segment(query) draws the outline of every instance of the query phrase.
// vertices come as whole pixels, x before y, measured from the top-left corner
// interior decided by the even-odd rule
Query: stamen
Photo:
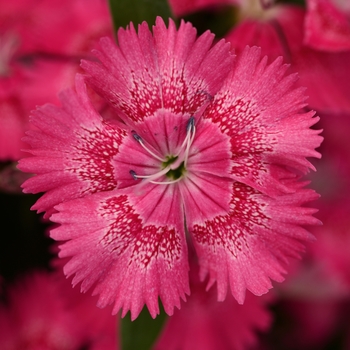
[[[152,182],[153,180],[158,178],[164,175],[170,170],[170,166],[167,166],[167,167],[156,173],[151,175],[138,175],[132,170],[129,171],[130,174],[135,180],[140,179],[144,179],[148,182]]]
[[[192,143],[194,138],[194,134],[192,136],[191,133],[196,133],[195,132],[195,120],[194,116],[191,116],[187,123],[186,130],[186,136],[178,152],[175,156],[176,157],[178,157],[182,151],[185,145],[186,145],[186,150]],[[189,140],[190,142],[189,146],[188,145],[188,144]]]
[[[181,177],[177,179],[169,181],[156,181],[152,180],[152,178],[156,178],[161,176],[166,174],[170,169],[169,168],[168,170],[169,166],[158,173],[151,175],[136,175],[135,171],[131,170],[129,172],[134,179],[134,180],[143,179],[147,181],[145,182],[149,182],[154,184],[167,185],[175,183],[181,180]],[[165,174],[164,174],[164,170],[166,170]]]
[[[187,140],[186,149],[185,148],[184,159],[184,166],[188,165],[187,164],[190,148],[191,144],[192,145],[194,138],[196,129],[195,126],[195,118],[192,116],[191,116],[188,122],[187,127],[187,136],[186,135]],[[187,138],[187,137],[188,136],[190,137]]]
[[[156,181],[148,181],[154,184],[167,185],[175,183],[181,180],[182,180],[181,176],[180,178],[174,180],[161,182],[159,181],[160,182]]]
[[[199,90],[195,93],[198,95],[204,95],[207,99],[208,101],[212,101],[214,98],[210,93],[204,90]]]
[[[141,137],[133,130],[131,132],[135,140],[140,143],[143,143],[143,141]]]
[[[131,176],[132,176],[134,180],[137,180],[138,178],[135,172],[136,171],[130,170],[129,172]]]
[[[187,124],[186,130],[188,134],[189,130],[191,132],[193,132],[193,129],[195,125],[195,120],[194,116],[191,116]]]
[[[161,170],[154,174],[148,175],[137,175],[135,171],[131,170],[129,172],[134,180],[142,179],[145,181],[142,183],[149,182],[155,184],[167,185],[176,183],[181,180],[187,164],[189,156],[190,148],[194,140],[196,131],[195,121],[195,117],[191,116],[188,121],[186,127],[186,136],[178,152],[175,156],[168,156],[166,160],[162,159],[146,147],[141,137],[134,131],[131,132],[135,140],[150,154],[154,157],[162,162],[165,167]],[[154,181],[157,179],[168,174],[168,177],[175,177],[175,179],[167,181]]]
[[[142,138],[133,130],[131,131],[132,135],[137,142],[151,155],[158,160],[162,162],[166,161],[157,155],[147,147],[144,143]]]

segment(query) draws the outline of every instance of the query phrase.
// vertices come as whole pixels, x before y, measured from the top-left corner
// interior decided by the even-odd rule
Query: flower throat
[[[195,125],[195,119],[192,115],[187,122],[186,131],[186,136],[179,150],[176,155],[168,155],[163,159],[157,155],[151,150],[146,146],[142,138],[134,131],[131,132],[134,138],[151,156],[160,161],[162,165],[162,169],[154,174],[148,175],[138,175],[134,170],[130,170],[130,174],[135,180],[142,179],[148,182],[156,184],[162,184],[166,185],[175,183],[181,180],[186,172],[186,168],[188,160],[190,148],[193,142],[195,135],[196,130]],[[167,181],[158,181],[156,180],[165,175],[169,180]]]

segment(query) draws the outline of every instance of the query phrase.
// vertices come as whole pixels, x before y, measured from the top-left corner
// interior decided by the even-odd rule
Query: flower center
[[[170,170],[165,174],[169,179],[176,180],[182,177],[182,176],[185,172],[185,169],[184,162],[181,163],[180,166],[175,169],[171,169],[171,165],[177,161],[178,157],[176,156],[167,156],[168,160],[162,163],[163,169],[168,168],[166,167],[170,166]]]
[[[142,179],[148,182],[156,184],[162,184],[166,185],[176,183],[182,179],[186,172],[186,168],[189,156],[190,148],[193,142],[195,135],[196,130],[195,125],[195,119],[192,115],[187,122],[186,131],[186,136],[178,151],[177,151],[175,155],[167,155],[164,159],[160,157],[156,154],[146,145],[144,141],[137,133],[133,131],[132,134],[135,140],[153,157],[161,162],[161,170],[153,174],[149,175],[142,175],[136,174],[135,170],[130,170],[130,174],[135,180]],[[161,177],[165,175],[169,179],[165,181],[156,181]]]

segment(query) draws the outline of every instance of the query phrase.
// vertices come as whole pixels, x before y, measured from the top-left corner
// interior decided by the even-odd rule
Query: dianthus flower
[[[21,149],[25,148],[21,140],[25,132],[29,128],[28,118],[29,112],[38,105],[49,102],[53,103],[57,102],[57,91],[74,84],[74,77],[79,67],[79,57],[89,57],[91,51],[101,34],[112,36],[112,27],[107,2],[98,0],[52,0],[48,1],[34,0],[22,0],[10,1],[0,0],[0,150],[0,161],[16,161],[23,156]],[[1,172],[0,179],[6,178],[6,174]]]
[[[348,50],[350,50],[350,3],[346,0],[307,0],[307,12],[305,18],[305,43],[311,47],[321,50],[338,52]]]
[[[6,304],[0,302],[0,342],[2,350],[38,349],[62,350],[60,349],[72,350],[86,348],[94,350],[107,350],[118,349],[115,333],[116,320],[110,314],[108,308],[102,310],[95,307],[95,298],[83,295],[71,287],[69,281],[65,279],[62,271],[58,270],[51,273],[36,271],[25,276],[6,288]]]
[[[272,322],[272,318],[267,307],[273,301],[273,297],[270,292],[264,296],[260,297],[247,293],[245,301],[243,305],[238,304],[232,295],[228,295],[224,302],[217,302],[216,297],[216,292],[213,288],[206,292],[205,282],[200,282],[198,275],[198,269],[196,265],[190,262],[190,281],[191,295],[180,310],[175,310],[174,315],[168,319],[157,342],[154,347],[154,350],[174,350],[179,349],[186,350],[199,349],[203,350],[222,349],[230,349],[241,350],[255,347],[258,341],[257,332],[266,332],[269,328]]]
[[[189,293],[187,240],[191,240],[198,256],[201,280],[208,278],[208,288],[217,282],[218,300],[224,300],[229,286],[238,303],[243,303],[246,289],[257,295],[265,294],[271,286],[271,280],[282,281],[288,256],[296,256],[311,235],[301,225],[319,223],[312,215],[313,209],[301,207],[303,203],[314,199],[318,196],[297,179],[313,167],[305,157],[320,157],[315,148],[322,142],[318,131],[309,128],[318,120],[313,113],[300,110],[305,106],[304,88],[293,89],[296,75],[285,76],[286,67],[279,58],[269,66],[258,48],[247,48],[236,58],[230,50],[230,45],[222,41],[212,46],[214,37],[209,31],[196,39],[196,31],[190,23],[182,22],[178,30],[171,20],[168,29],[159,17],[151,33],[146,23],[139,26],[137,33],[133,26],[118,31],[118,47],[110,39],[102,39],[96,62],[86,60],[82,65],[88,75],[86,81],[114,107],[115,120],[104,120],[91,106],[82,76],[76,79],[76,92],[68,90],[61,94],[62,108],[46,105],[35,112],[31,120],[38,130],[30,131],[26,140],[31,146],[33,156],[21,161],[21,169],[38,175],[24,183],[24,192],[46,192],[32,208],[51,216],[51,220],[61,225],[50,232],[54,239],[66,242],[61,245],[60,257],[72,257],[65,267],[65,274],[74,275],[73,284],[81,283],[83,292],[94,286],[94,294],[99,294],[99,307],[114,303],[114,312],[131,310],[131,318],[136,318],[145,303],[154,318],[158,312],[159,296],[167,313],[172,315],[174,306],[180,307],[180,299]]]
[[[262,53],[272,59],[283,56],[286,61],[291,64],[291,71],[300,73],[298,85],[306,87],[309,98],[308,104],[319,112],[331,114],[350,114],[350,101],[348,97],[350,89],[350,51],[335,52],[331,50],[320,51],[308,46],[312,43],[314,48],[317,41],[311,38],[318,38],[321,44],[320,30],[326,37],[327,31],[323,28],[318,31],[309,24],[310,18],[314,18],[310,12],[306,17],[307,12],[299,6],[285,5],[275,6],[266,10],[261,7],[256,13],[254,9],[246,8],[246,18],[231,30],[226,37],[227,41],[231,42],[237,53],[242,51],[248,45],[256,45],[262,48]],[[334,38],[334,43],[338,43],[340,49],[341,43]]]

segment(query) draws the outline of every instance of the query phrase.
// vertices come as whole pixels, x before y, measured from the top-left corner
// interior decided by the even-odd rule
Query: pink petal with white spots
[[[103,121],[101,117],[94,111],[88,99],[83,81],[79,76],[77,82],[77,94],[69,90],[61,94],[62,103],[63,105],[61,109],[52,105],[46,105],[33,112],[32,122],[38,130],[29,131],[25,140],[32,147],[28,151],[35,156],[20,160],[20,169],[37,175],[23,183],[24,192],[37,193],[47,191],[32,208],[41,211],[51,210],[53,206],[63,201],[83,196],[98,191],[106,191],[114,189],[117,185],[112,164],[112,159],[118,152],[118,147],[125,132],[122,130]]]
[[[190,175],[179,184],[180,193],[184,203],[187,225],[193,224],[195,223],[202,224],[218,215],[225,215],[229,209],[229,204],[232,193],[232,181],[203,173],[194,174],[196,173]]]
[[[188,222],[189,228],[199,260],[200,268],[200,274],[202,281],[209,275],[208,288],[216,282],[218,290],[218,300],[224,300],[229,285],[233,295],[239,303],[243,303],[246,289],[250,290],[254,295],[261,295],[267,292],[272,286],[270,279],[281,282],[288,262],[288,257],[298,257],[298,252],[302,251],[304,247],[302,242],[312,239],[312,235],[299,225],[315,225],[319,221],[311,216],[316,210],[300,207],[303,203],[318,198],[313,191],[300,189],[293,194],[286,194],[273,199],[243,184],[236,182],[233,187],[233,194],[230,206],[230,211],[225,215],[220,215],[202,224],[193,224]],[[295,185],[295,190],[301,186]]]
[[[319,157],[319,153],[313,150],[321,144],[322,138],[316,135],[320,132],[308,128],[317,122],[318,118],[312,118],[313,114],[301,113],[300,109],[306,105],[305,101],[304,90],[293,88],[297,77],[293,75],[284,76],[287,66],[282,64],[281,57],[268,66],[266,58],[260,59],[260,49],[247,47],[238,57],[235,68],[228,77],[223,86],[205,112],[204,117],[209,119],[218,124],[220,130],[231,138],[232,165],[232,177],[269,195],[292,192],[291,190],[279,181],[282,176],[284,166],[292,167],[305,174],[312,166],[305,157]],[[290,145],[297,143],[301,144],[294,149]]]
[[[233,56],[229,52],[229,45],[221,41],[211,48],[214,36],[208,31],[196,40],[196,29],[189,23],[181,22],[180,27],[177,31],[174,23],[171,19],[167,29],[162,19],[158,18],[153,29],[153,36],[146,23],[139,25],[138,35],[131,23],[129,30],[119,29],[118,34],[119,47],[107,39],[102,39],[100,45],[100,51],[95,52],[101,63],[82,61],[82,67],[92,76],[87,78],[94,88],[115,107],[120,117],[127,123],[131,120],[140,121],[151,115],[159,108],[166,108],[175,113],[181,112],[193,114],[209,99],[216,93],[231,68]]]
[[[230,176],[230,170],[232,166],[232,154],[230,151],[230,142],[229,137],[220,131],[218,125],[216,125],[209,120],[200,119],[196,128],[196,137],[191,147],[191,151],[188,162],[188,172],[181,183],[179,183],[179,187],[184,205],[187,223],[202,223],[220,214],[222,215],[229,210],[229,204],[232,193],[232,184],[233,180]]]
[[[159,312],[158,301],[159,296],[167,313],[172,315],[174,306],[180,307],[180,297],[185,299],[185,293],[189,294],[187,251],[183,222],[175,219],[179,211],[179,201],[175,201],[163,207],[163,215],[169,218],[169,225],[158,225],[143,223],[141,217],[135,210],[126,195],[100,193],[65,203],[58,206],[59,213],[53,215],[52,220],[62,225],[51,231],[51,236],[57,240],[70,240],[61,245],[60,257],[73,257],[65,267],[65,274],[70,275],[75,274],[73,285],[82,282],[81,288],[84,292],[94,285],[93,294],[99,294],[98,306],[103,307],[113,302],[115,314],[122,308],[124,316],[130,309],[132,319],[136,318],[145,304],[154,318]],[[171,224],[177,220],[177,225]]]
[[[121,192],[123,193],[127,193],[129,198],[130,203],[139,215],[141,220],[144,225],[153,225],[166,227],[167,225],[178,226],[184,226],[184,214],[178,184],[168,185],[158,185],[149,183],[141,187],[139,191],[134,188],[127,189]],[[169,208],[173,208],[174,212],[171,212]]]

